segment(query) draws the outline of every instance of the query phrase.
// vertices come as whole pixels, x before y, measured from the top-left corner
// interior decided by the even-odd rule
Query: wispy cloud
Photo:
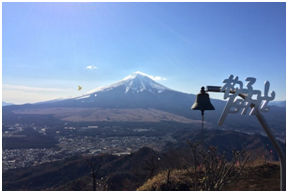
[[[33,87],[21,86],[15,85],[3,84],[2,87],[2,89],[18,90],[31,91],[53,91],[57,92],[62,91],[66,91],[64,90],[68,91],[70,89],[66,89],[50,88],[45,88]]]
[[[97,69],[97,67],[93,65],[90,65],[85,68],[88,69],[92,70]]]
[[[141,74],[150,78],[155,81],[160,81],[165,80],[163,81],[168,80],[166,78],[158,76],[155,76],[149,75],[139,71],[137,71],[134,73],[132,74]]]
[[[160,81],[165,80],[163,81],[168,80],[166,78],[158,76],[154,76],[148,75],[151,79],[156,81]]]

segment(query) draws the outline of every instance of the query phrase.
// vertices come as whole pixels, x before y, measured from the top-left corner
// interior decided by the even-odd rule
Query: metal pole
[[[276,139],[276,138],[269,127],[269,126],[262,114],[260,113],[258,109],[255,109],[256,116],[261,125],[269,138],[277,153],[280,161],[280,177],[281,175],[280,185],[281,191],[286,191],[286,159],[284,155],[281,147]]]
[[[286,191],[286,159],[283,153],[282,149],[273,133],[272,132],[268,124],[263,116],[258,109],[257,107],[255,110],[255,114],[257,118],[267,135],[276,151],[278,155],[280,162],[280,187],[281,191]],[[213,92],[221,92],[221,86],[207,86],[207,93],[208,91]],[[245,99],[246,95],[241,93],[240,92],[239,96],[244,99]],[[230,89],[230,93],[235,93],[235,91],[231,90]],[[255,105],[251,105],[251,108],[255,107],[253,106]]]

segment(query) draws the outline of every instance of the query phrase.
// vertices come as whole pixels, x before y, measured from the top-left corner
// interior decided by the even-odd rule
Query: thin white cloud
[[[98,68],[93,65],[90,65],[86,67],[86,69],[90,69],[91,70],[96,69]]]
[[[146,76],[150,78],[155,81],[163,81],[168,80],[166,78],[158,76],[155,76],[149,75],[139,71],[137,71],[133,73],[124,78],[123,80],[131,78],[132,75],[132,77],[138,74],[140,74],[144,76]]]
[[[3,84],[2,87],[2,89],[16,90],[31,91],[53,91],[57,92],[62,91],[67,91],[70,89],[66,89],[50,88],[43,88],[35,87],[19,86],[15,85]]]
[[[163,81],[168,80],[166,78],[158,76],[150,76],[149,74],[149,77],[153,80],[158,81],[160,81],[165,80]]]
[[[2,84],[2,100],[4,101],[8,101],[15,104],[33,103],[38,102],[52,100],[60,98],[66,98],[70,95],[74,95],[77,90],[75,86],[75,89],[70,89],[50,88],[30,87],[26,86],[12,85],[6,84]]]

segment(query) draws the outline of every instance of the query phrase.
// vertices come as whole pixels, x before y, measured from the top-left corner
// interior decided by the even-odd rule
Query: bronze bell
[[[209,94],[206,93],[203,86],[202,88],[201,86],[201,90],[199,94],[197,94],[196,100],[194,104],[192,105],[191,109],[194,110],[201,110],[202,114],[203,115],[204,115],[204,111],[207,110],[215,110],[214,106],[212,105],[210,101]]]

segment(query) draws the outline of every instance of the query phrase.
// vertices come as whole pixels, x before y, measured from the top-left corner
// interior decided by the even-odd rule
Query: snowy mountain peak
[[[90,91],[85,94],[91,94],[96,92],[100,92],[109,91],[117,87],[125,87],[124,93],[125,92],[126,93],[130,92],[135,93],[146,91],[150,92],[154,94],[163,92],[165,90],[172,90],[160,84],[153,80],[156,77],[148,75],[139,71],[137,71],[127,76],[121,80],[115,83],[108,86],[101,87]]]
[[[145,77],[145,76],[150,78],[152,77],[148,75],[139,71],[137,71],[129,75],[123,79],[121,80],[135,79],[133,78],[139,77],[137,78]]]

